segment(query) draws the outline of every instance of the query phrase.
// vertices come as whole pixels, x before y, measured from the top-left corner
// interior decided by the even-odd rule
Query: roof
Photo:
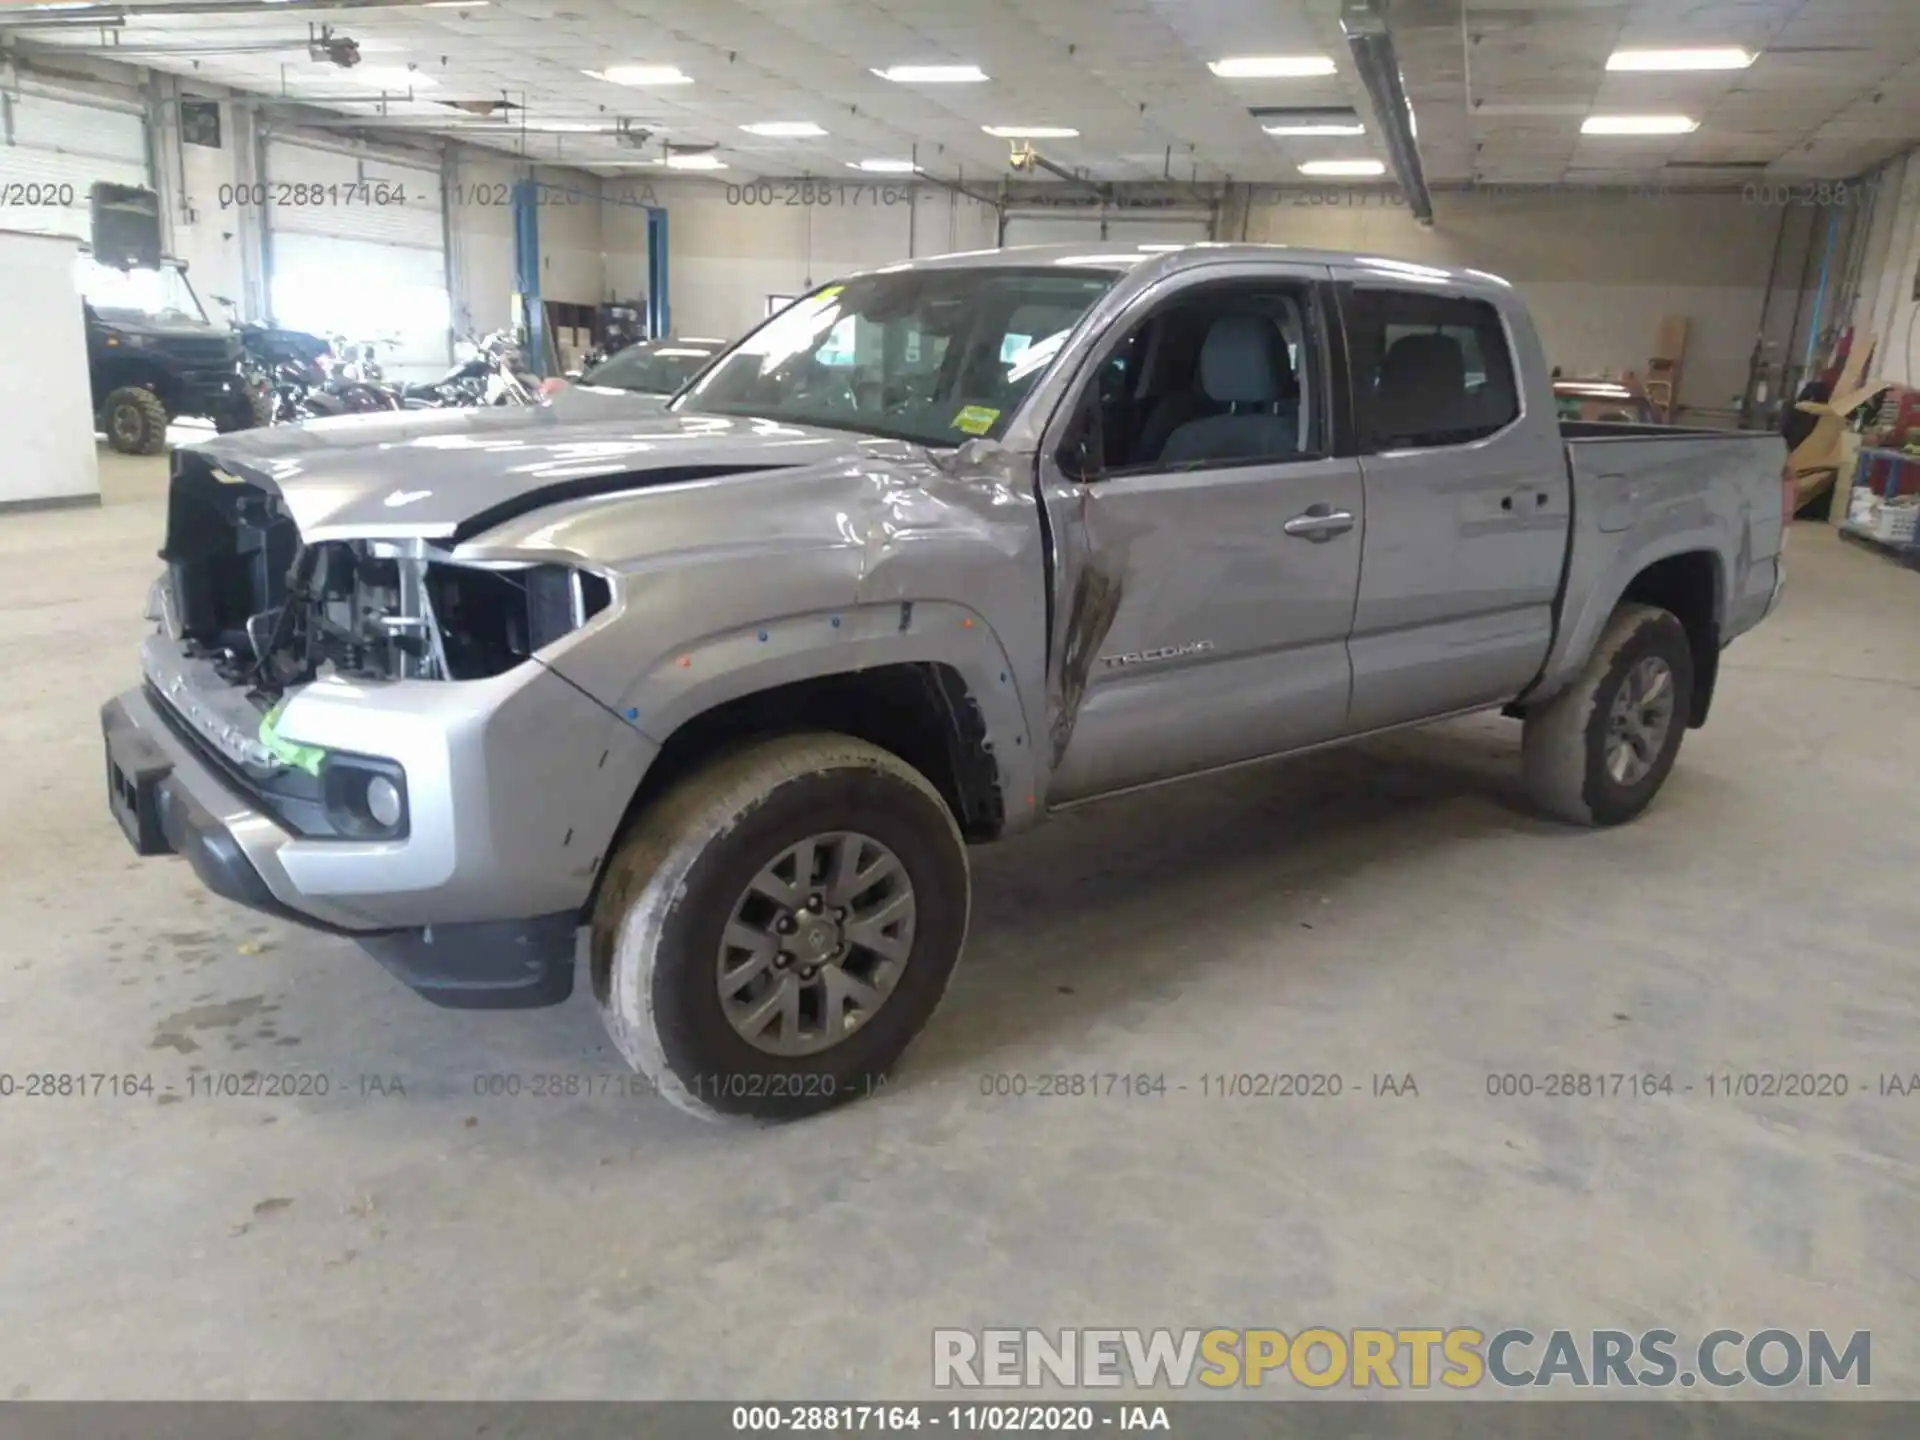
[[[1442,280],[1463,286],[1508,288],[1508,281],[1482,271],[1405,260],[1362,252],[1340,252],[1280,245],[1225,242],[1163,243],[1090,243],[1066,242],[929,256],[863,273],[892,273],[912,269],[1005,268],[1055,265],[1123,272],[1157,261],[1170,272],[1196,265],[1238,260],[1353,267],[1376,271],[1384,278]]]

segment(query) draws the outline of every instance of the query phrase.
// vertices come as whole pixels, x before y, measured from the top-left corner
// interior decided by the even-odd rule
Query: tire
[[[340,387],[336,395],[346,411],[352,413],[380,413],[399,409],[398,402],[390,393],[375,385],[363,382],[351,382]]]
[[[1564,691],[1527,713],[1523,734],[1523,773],[1529,797],[1547,814],[1577,825],[1605,827],[1633,819],[1647,807],[1672,769],[1690,717],[1694,670],[1691,646],[1681,622],[1668,610],[1630,602],[1619,607],[1601,635],[1580,677]],[[1653,673],[1644,666],[1664,667],[1667,677],[1668,719],[1655,738],[1642,723],[1652,711],[1621,698],[1631,676],[1637,684]],[[1632,729],[1641,743],[1625,742],[1633,753],[1626,779],[1617,774],[1611,762],[1617,702],[1638,718]]]
[[[249,386],[242,397],[224,414],[215,418],[216,433],[228,433],[267,426],[272,423],[275,403],[272,392],[257,390]]]
[[[122,454],[157,455],[165,450],[168,415],[165,405],[152,391],[136,386],[125,386],[110,392],[102,406],[102,425],[112,448]]]
[[[678,783],[647,810],[609,863],[592,921],[592,986],[610,1037],[625,1058],[674,1105],[697,1116],[785,1120],[812,1114],[874,1091],[933,1013],[944,993],[965,939],[970,879],[964,842],[945,802],[925,778],[887,751],[841,734],[802,734],[762,741],[725,756]],[[745,1037],[722,998],[723,939],[751,930],[743,918],[766,898],[751,890],[791,846],[850,833],[857,837],[855,866],[886,851],[910,888],[910,936],[863,931],[857,918],[897,899],[901,882],[886,877],[872,891],[853,890],[844,912],[855,920],[845,935],[868,934],[905,955],[893,963],[850,943],[846,971],[772,970],[786,951],[764,960],[735,1004],[737,1014],[773,997],[772,986],[813,987],[813,1002],[779,1011],[763,1042],[805,1044],[805,1019],[816,1021],[812,1053],[770,1053]],[[890,986],[862,1014],[830,998],[836,978],[862,968],[871,987]],[[827,1005],[853,1032],[832,1040]]]

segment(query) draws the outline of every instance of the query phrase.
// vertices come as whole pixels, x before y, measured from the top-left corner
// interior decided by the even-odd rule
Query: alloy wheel
[[[871,1019],[895,988],[912,952],[916,911],[913,886],[901,860],[883,843],[855,831],[815,834],[785,849],[758,872],[737,901],[725,929],[717,958],[717,981],[723,1013],[737,1034],[759,1051],[785,1057],[805,1056],[828,1049]]]
[[[1610,710],[1606,741],[1606,765],[1616,784],[1635,786],[1650,772],[1665,746],[1674,716],[1674,676],[1667,661],[1657,656],[1646,656],[1631,667],[1623,678]]]

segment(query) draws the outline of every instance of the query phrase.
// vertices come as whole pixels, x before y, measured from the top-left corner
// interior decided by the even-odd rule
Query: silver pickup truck
[[[415,412],[244,432],[178,450],[141,681],[103,709],[110,805],[140,854],[178,853],[221,896],[352,938],[438,1004],[507,1007],[562,1001],[581,966],[616,1046],[673,1102],[698,1113],[793,1117],[866,1092],[925,1025],[955,969],[970,909],[967,846],[1017,834],[1069,805],[1449,716],[1494,708],[1521,721],[1524,779],[1542,809],[1577,825],[1621,823],[1647,806],[1710,705],[1721,649],[1776,605],[1789,499],[1778,436],[1560,422],[1540,342],[1512,288],[1488,274],[1286,247],[1018,248],[899,264],[823,287],[749,334],[659,416],[576,418],[542,410]]]

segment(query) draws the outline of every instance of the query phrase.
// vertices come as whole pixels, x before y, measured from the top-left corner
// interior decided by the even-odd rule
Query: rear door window
[[[1515,369],[1504,326],[1495,307],[1484,301],[1385,287],[1355,287],[1345,307],[1359,423],[1363,440],[1374,450],[1433,448],[1465,444],[1491,436],[1515,421],[1521,412]]]

